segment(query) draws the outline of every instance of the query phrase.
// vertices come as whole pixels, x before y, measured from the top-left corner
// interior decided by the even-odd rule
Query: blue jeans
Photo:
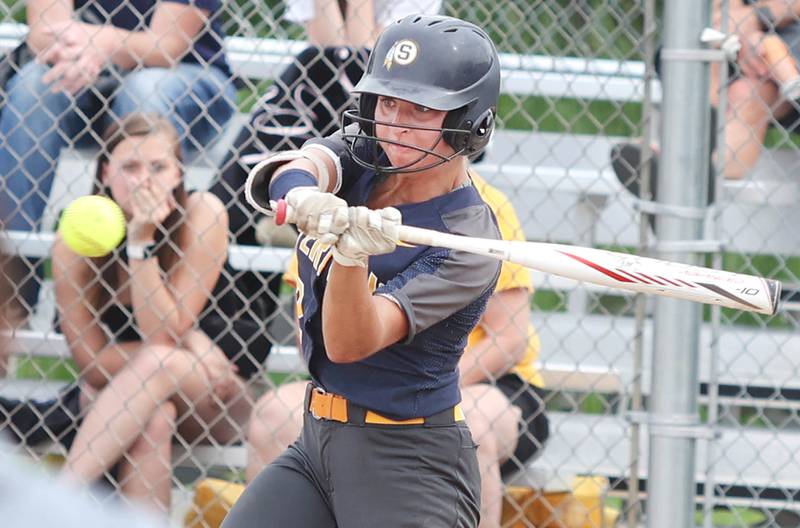
[[[112,94],[102,94],[95,87],[83,90],[74,96],[53,92],[41,80],[50,67],[31,61],[6,84],[6,104],[0,117],[0,213],[6,229],[27,231],[38,230],[50,194],[60,151],[64,146],[96,142],[92,139],[101,135],[105,124],[136,111],[157,113],[166,117],[173,123],[182,139],[183,154],[201,148],[215,138],[233,114],[236,102],[236,90],[231,79],[215,68],[207,68],[193,64],[181,64],[173,68],[146,68],[124,73],[120,84]],[[25,273],[18,283],[20,296],[30,308],[37,302],[41,269],[39,259],[32,259],[22,268],[35,269],[35,273]]]
[[[146,68],[123,74],[121,84],[113,95],[110,104],[94,90],[87,88],[73,97],[60,92],[54,94],[41,80],[49,67],[32,61],[25,66],[6,85],[7,101],[0,117],[0,173],[4,185],[0,191],[0,206],[7,230],[37,230],[51,190],[59,153],[62,147],[92,140],[91,130],[102,135],[103,124],[136,111],[157,113],[168,118],[178,130],[184,153],[201,148],[214,138],[233,114],[235,108],[236,91],[231,80],[217,69],[193,64],[181,64],[173,68]]]

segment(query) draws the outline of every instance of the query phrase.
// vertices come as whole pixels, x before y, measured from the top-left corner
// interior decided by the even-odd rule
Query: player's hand
[[[294,221],[297,228],[302,232],[327,244],[335,244],[339,237],[348,227],[348,206],[344,200],[331,193],[320,192],[316,187],[298,187],[291,190],[286,194],[285,201],[294,210]]]
[[[340,237],[333,249],[333,258],[338,264],[351,267],[358,266],[366,268],[369,256],[390,253],[395,250],[399,239],[398,233],[402,220],[401,214],[397,209],[389,207],[378,210],[372,210],[365,207],[350,207],[349,212],[349,227]]]

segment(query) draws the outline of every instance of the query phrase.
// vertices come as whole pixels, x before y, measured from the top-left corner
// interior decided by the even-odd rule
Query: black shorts
[[[517,446],[511,458],[501,465],[501,475],[505,479],[524,469],[527,465],[543,448],[545,443],[549,436],[549,422],[545,412],[544,395],[543,390],[526,382],[515,373],[508,373],[497,379],[496,384],[497,388],[506,395],[511,403],[521,409],[521,420],[518,426],[519,433]]]
[[[82,419],[82,415],[80,407],[80,398],[81,390],[76,382],[60,389],[55,397],[47,401],[9,399],[0,397],[0,430],[6,425],[14,440],[19,443],[28,446],[35,446],[51,441],[59,443],[69,449]]]

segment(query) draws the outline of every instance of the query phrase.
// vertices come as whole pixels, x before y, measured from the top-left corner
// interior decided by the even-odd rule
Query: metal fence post
[[[702,312],[698,305],[670,299],[657,299],[655,311],[654,332],[653,382],[649,424],[650,439],[647,522],[648,527],[693,527],[695,483],[695,451],[698,416],[698,345]],[[662,51],[663,69],[664,117],[662,127],[663,149],[658,180],[661,203],[699,208],[705,207],[709,149],[708,117],[709,107],[709,67],[696,53],[700,47],[699,37],[709,18],[709,3],[689,0],[675,0],[665,4],[664,47]],[[702,236],[702,219],[659,215],[657,223],[658,241],[670,243],[671,250],[658,252],[659,258],[698,264],[698,258],[685,250],[676,249],[675,242],[697,240]]]

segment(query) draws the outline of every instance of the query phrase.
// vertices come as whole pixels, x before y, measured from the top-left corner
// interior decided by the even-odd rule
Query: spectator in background
[[[28,32],[27,43],[38,59],[27,63],[6,85],[6,105],[0,116],[0,173],[4,184],[0,196],[0,208],[8,230],[37,230],[50,193],[60,149],[68,145],[90,143],[107,124],[134,111],[156,112],[168,118],[179,133],[185,150],[202,147],[215,137],[234,111],[236,93],[223,52],[219,0],[139,0],[135,1],[103,0],[29,0],[27,4]],[[37,302],[39,278],[30,272],[39,262],[18,262],[12,271],[21,285],[21,309],[30,309]]]
[[[756,163],[761,153],[768,126],[772,123],[776,123],[790,130],[796,129],[800,118],[797,112],[800,94],[796,90],[787,92],[783,87],[792,87],[780,75],[787,68],[797,70],[797,61],[800,56],[800,0],[730,0],[729,10],[728,32],[738,35],[741,45],[737,63],[731,74],[727,91],[728,99],[725,136],[725,178],[740,179],[747,175]],[[711,104],[716,108],[719,102],[718,65],[713,65],[711,75]],[[714,27],[722,28],[721,0],[714,0]],[[785,45],[782,54],[771,35],[777,35]]]
[[[351,90],[363,74],[368,52],[378,33],[391,22],[413,13],[436,14],[439,10],[442,0],[285,0],[287,20],[304,26],[309,40],[309,47],[300,52],[256,104],[256,109],[248,125],[242,128],[229,155],[220,167],[220,179],[210,188],[228,208],[231,233],[235,243],[249,245],[259,244],[292,246],[294,242],[294,229],[287,225],[277,229],[272,220],[263,218],[244,199],[244,184],[249,170],[272,152],[297,149],[310,138],[326,136],[338,129],[342,112],[352,104]],[[251,311],[257,319],[268,320],[276,305],[280,278],[255,272],[241,272],[236,275],[236,288],[252,302]]]
[[[789,130],[797,129],[799,119],[800,87],[797,82],[798,64],[800,57],[800,0],[729,0],[727,31],[737,36],[741,45],[736,63],[728,65],[731,69],[727,91],[728,103],[726,111],[724,177],[731,179],[743,179],[755,165],[761,153],[768,126],[776,123]],[[621,182],[638,197],[641,159],[639,144],[623,144],[613,147],[611,155],[613,168]],[[718,63],[712,63],[710,81],[710,98],[712,106],[711,139],[712,150],[717,135],[716,116],[720,93]],[[715,0],[713,7],[713,26],[718,29],[722,28],[721,0]],[[657,164],[654,159],[651,164],[651,192],[656,196]],[[709,202],[713,201],[713,162],[709,177]],[[719,165],[720,160],[712,158]]]
[[[83,491],[59,484],[45,468],[15,455],[13,447],[9,445],[0,419],[0,481],[3,485],[0,495],[0,518],[4,527],[46,528],[106,528],[112,525],[116,528],[167,528],[166,519],[146,517],[144,513],[116,504],[99,505],[85,495]],[[8,330],[8,323],[5,312],[12,292],[4,274],[6,259],[0,255],[0,329]],[[0,360],[8,355],[8,350],[5,333],[0,333]]]
[[[249,341],[248,337],[214,343],[205,330],[207,320],[221,301],[208,299],[219,279],[228,248],[227,218],[224,206],[210,192],[187,193],[183,187],[179,138],[170,123],[157,115],[131,114],[119,124],[113,124],[104,137],[107,155],[99,160],[96,193],[112,197],[126,213],[127,241],[108,257],[94,259],[77,256],[58,238],[53,249],[54,280],[61,328],[80,372],[85,392],[80,409],[88,409],[67,456],[66,475],[89,484],[105,474],[114,475],[123,493],[168,510],[171,486],[171,442],[175,429],[190,443],[209,437],[218,443],[234,440],[245,428],[252,404],[242,378],[257,372],[240,343]],[[90,407],[88,395],[100,391]],[[118,462],[116,469],[106,474]]]
[[[478,325],[469,336],[467,347],[459,362],[462,402],[468,425],[478,446],[477,454],[481,470],[481,528],[499,527],[502,513],[503,480],[524,469],[541,451],[549,435],[549,430],[543,398],[543,381],[535,366],[539,351],[539,338],[530,322],[530,295],[533,290],[528,269],[516,264],[504,262],[496,288]],[[249,454],[246,476],[249,482],[296,440],[302,427],[304,396],[307,382],[299,381],[285,384],[266,394],[256,404],[248,431]],[[507,240],[524,240],[524,234],[514,209],[507,197],[471,171],[471,179],[483,199],[494,212],[503,238]],[[283,279],[292,285],[296,285],[296,263],[295,259]]]

